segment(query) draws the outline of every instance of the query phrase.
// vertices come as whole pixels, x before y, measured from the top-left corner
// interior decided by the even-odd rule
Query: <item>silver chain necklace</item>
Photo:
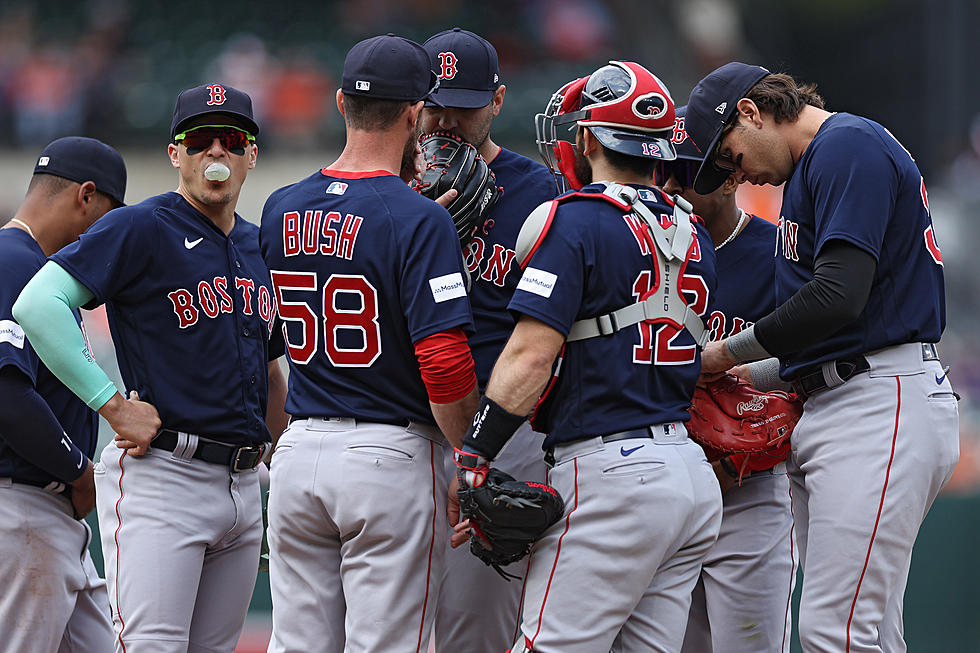
[[[732,241],[740,231],[748,215],[740,208],[739,209],[740,217],[734,229],[725,240],[714,248],[716,252]]]

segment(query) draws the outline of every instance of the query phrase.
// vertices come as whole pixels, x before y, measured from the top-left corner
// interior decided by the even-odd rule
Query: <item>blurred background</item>
[[[495,142],[535,158],[533,118],[560,85],[614,58],[641,61],[665,82],[680,106],[698,80],[717,66],[736,58],[817,83],[829,110],[855,112],[883,123],[914,155],[925,178],[935,225],[946,264],[948,327],[940,348],[960,401],[962,459],[954,477],[926,521],[915,552],[906,601],[906,632],[910,651],[980,651],[980,621],[974,617],[980,579],[976,557],[980,504],[980,334],[975,326],[980,284],[979,232],[974,216],[980,208],[980,88],[971,62],[980,59],[980,0],[498,0],[492,3],[457,0],[291,0],[274,4],[249,0],[225,3],[178,0],[156,3],[121,0],[0,1],[0,216],[0,224],[12,216],[25,192],[36,155],[53,138],[76,134],[99,138],[123,151],[129,170],[128,204],[176,187],[176,175],[165,154],[173,105],[178,91],[207,82],[221,82],[250,93],[261,128],[259,163],[244,186],[238,212],[257,221],[265,198],[275,188],[294,181],[333,161],[343,144],[343,122],[333,102],[346,52],[356,41],[390,31],[419,41],[455,25],[477,32],[496,45],[507,90],[503,112],[492,126]],[[249,622],[239,651],[264,651],[270,621],[267,577],[260,574]],[[740,188],[742,206],[770,219],[778,218],[780,189]],[[115,361],[103,313],[85,316],[101,363],[111,369]]]

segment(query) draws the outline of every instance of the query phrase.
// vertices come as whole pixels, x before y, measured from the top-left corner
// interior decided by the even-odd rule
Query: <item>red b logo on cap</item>
[[[208,85],[207,87],[210,93],[210,97],[206,105],[222,105],[226,100],[225,89],[220,85],[215,84],[213,85]]]
[[[457,64],[458,64],[458,60],[455,54],[450,51],[439,53],[439,56],[441,68],[439,78],[449,80],[453,79],[456,75],[458,71]]]

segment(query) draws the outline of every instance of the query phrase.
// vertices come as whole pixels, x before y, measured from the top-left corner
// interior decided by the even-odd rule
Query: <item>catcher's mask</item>
[[[566,125],[569,130],[579,127],[587,127],[604,147],[631,156],[662,160],[672,160],[677,157],[670,140],[675,122],[675,107],[668,90],[654,74],[635,62],[612,61],[590,75],[565,84],[551,98],[544,113],[535,115],[537,145],[542,158],[555,176],[559,191],[582,188],[574,172],[574,143],[558,138],[558,129]]]

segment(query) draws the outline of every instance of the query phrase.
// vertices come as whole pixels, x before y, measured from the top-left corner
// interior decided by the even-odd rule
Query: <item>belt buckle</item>
[[[237,449],[231,463],[230,467],[232,472],[239,472],[254,469],[261,461],[264,450],[264,446],[244,446]]]

